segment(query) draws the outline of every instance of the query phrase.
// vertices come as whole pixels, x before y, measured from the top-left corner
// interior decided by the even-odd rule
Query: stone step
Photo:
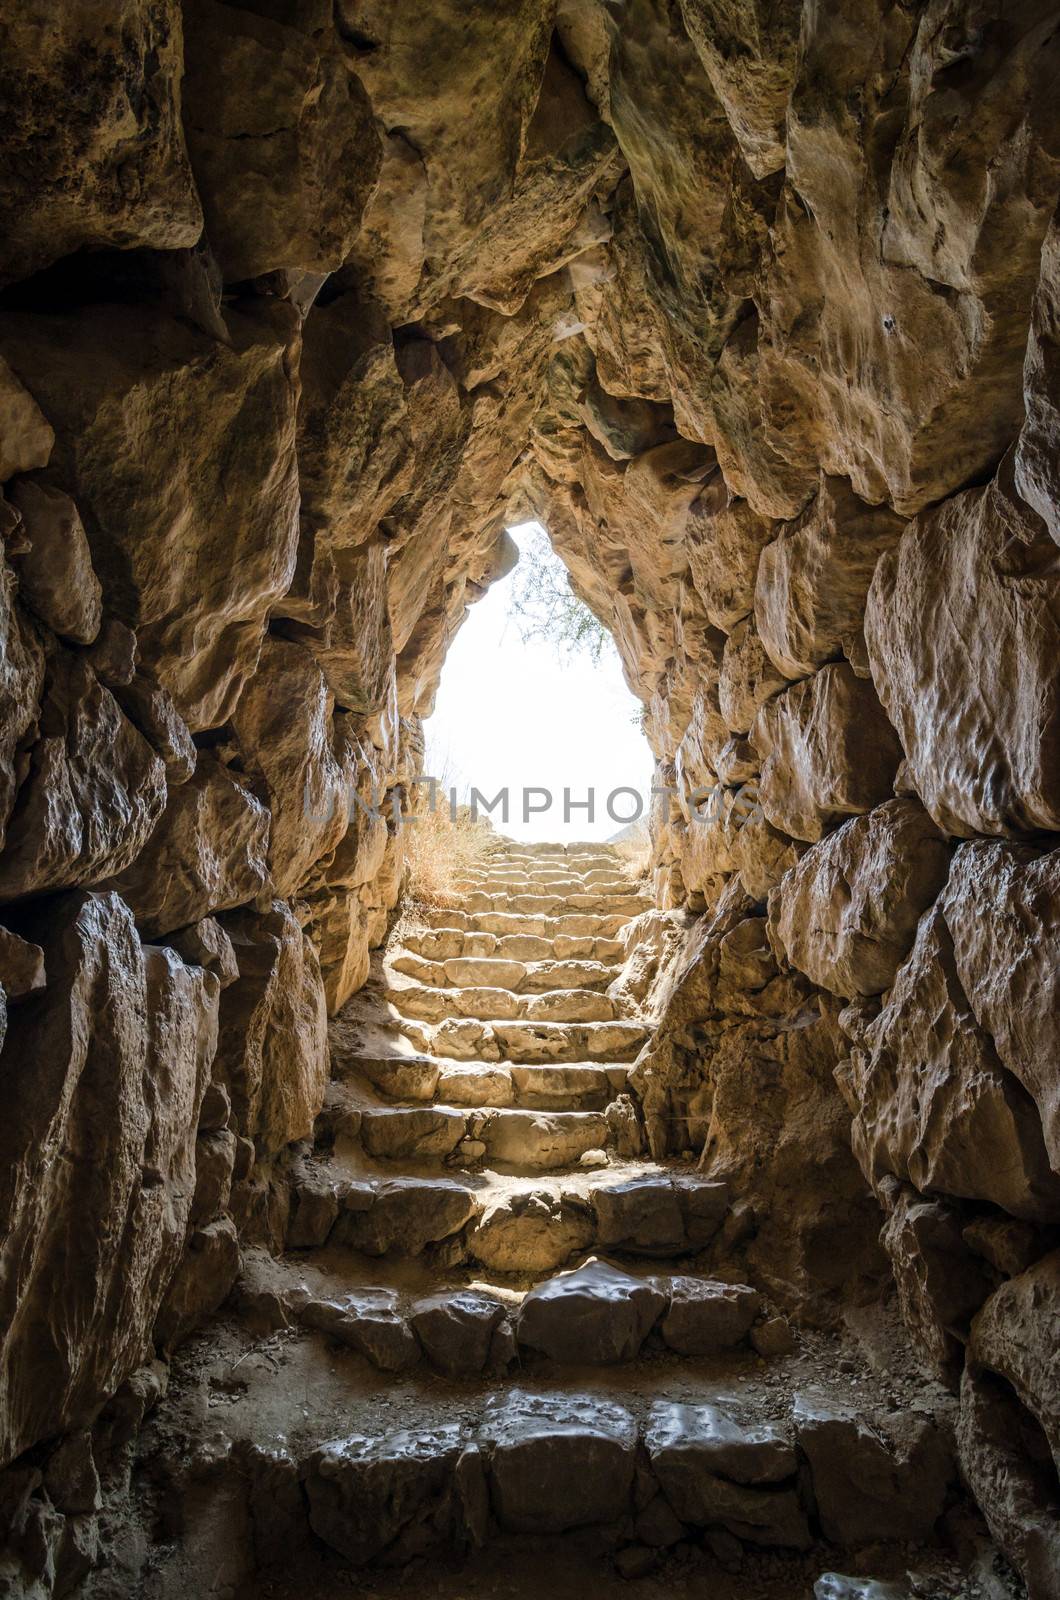
[[[560,1177],[544,1174],[516,1177],[495,1174],[382,1176],[361,1166],[358,1149],[341,1147],[324,1158],[305,1159],[294,1169],[286,1245],[293,1249],[340,1248],[373,1258],[420,1259],[452,1267],[464,1263],[497,1273],[542,1276],[595,1249],[637,1258],[672,1259],[701,1252],[715,1238],[728,1212],[728,1185],[677,1169],[613,1158],[608,1168],[578,1168]]]
[[[469,890],[462,898],[462,904],[469,913],[498,912],[503,913],[518,912],[530,915],[537,914],[553,917],[582,913],[633,917],[650,908],[653,903],[648,894],[626,891],[619,893],[571,892],[565,895],[522,893],[490,893],[480,890]]]
[[[563,989],[538,993],[515,993],[505,988],[438,988],[412,981],[401,981],[402,974],[393,974],[383,993],[387,1002],[402,1018],[438,1024],[446,1019],[467,1018],[482,1021],[516,1020],[585,1023],[610,1021],[620,1014],[618,1004],[605,994],[593,990]]]
[[[649,1029],[637,1022],[617,1020],[612,1022],[576,1024],[521,1022],[497,1023],[493,1031],[505,1057],[518,1064],[529,1063],[591,1061],[631,1061],[649,1037]]]
[[[469,873],[456,881],[453,887],[462,892],[471,891],[508,894],[537,894],[564,897],[570,894],[609,894],[626,895],[637,891],[633,882],[622,874],[596,873],[575,877],[567,875],[530,876],[521,874],[490,873]]]
[[[509,1060],[516,1064],[556,1062],[606,1062],[633,1061],[650,1033],[641,1023],[621,1020],[607,1022],[571,1023],[494,1020],[488,1023],[473,1018],[450,1018],[434,1024],[405,1020],[400,1025],[402,1033],[414,1049],[428,1055],[455,1060],[485,1062]]]
[[[435,929],[404,933],[401,939],[401,948],[426,960],[444,961],[465,956],[495,957],[529,962],[533,961],[575,959],[617,964],[624,958],[624,946],[622,940],[588,935],[559,934],[551,938],[535,934],[494,934],[443,927]]]
[[[422,1363],[446,1378],[467,1379],[488,1370],[501,1375],[516,1361],[536,1368],[606,1366],[637,1361],[645,1347],[695,1359],[764,1342],[754,1331],[756,1320],[766,1317],[760,1295],[750,1285],[697,1274],[663,1274],[640,1262],[625,1267],[593,1255],[576,1268],[544,1277],[527,1290],[479,1272],[471,1284],[466,1273],[394,1268],[329,1250],[321,1263],[297,1254],[280,1260],[256,1252],[247,1259],[235,1300],[244,1311],[265,1307],[266,1296],[283,1309],[290,1322],[321,1332],[384,1371],[407,1371]]]
[[[503,844],[492,853],[494,858],[512,861],[534,861],[558,859],[567,861],[580,860],[599,860],[620,861],[621,857],[613,846],[589,842],[573,842],[569,845],[530,844],[513,841],[507,844]]]
[[[632,880],[629,874],[619,867],[604,863],[578,868],[567,864],[552,866],[521,866],[488,861],[479,865],[462,868],[461,880],[471,882],[493,879],[509,884],[513,883],[548,884],[568,882],[592,885],[601,882],[611,882],[628,886]]]
[[[432,1059],[427,1056],[381,1056],[349,1054],[342,1059],[341,1071],[344,1078],[361,1078],[377,1092],[396,1102],[429,1102],[434,1100],[453,1105],[484,1107],[523,1106],[532,1109],[601,1109],[625,1088],[628,1069],[623,1065],[611,1066],[583,1063],[560,1065],[514,1065],[504,1062],[475,1064]]]
[[[601,1112],[568,1111],[548,1112],[519,1109],[467,1109],[436,1104],[416,1107],[388,1106],[365,1107],[359,1111],[359,1138],[367,1155],[387,1161],[444,1162],[470,1169],[483,1164],[499,1165],[517,1171],[554,1171],[574,1166],[587,1152],[605,1150],[613,1139],[606,1115]],[[347,1118],[345,1132],[353,1131]]]
[[[472,1429],[454,1423],[416,1433],[406,1430],[369,1438],[357,1435],[322,1444],[297,1466],[313,1531],[355,1567],[393,1558],[404,1537],[415,1551],[434,1546],[461,1552],[494,1536],[547,1535],[626,1522],[632,1531],[654,1505],[653,1527],[664,1526],[664,1509],[675,1532],[661,1535],[674,1540],[687,1528],[724,1530],[738,1551],[741,1535],[752,1546],[804,1551],[813,1547],[808,1518],[809,1490],[800,1490],[793,1428],[763,1424],[746,1430],[718,1408],[681,1407],[660,1400],[642,1424],[628,1407],[582,1392],[547,1395],[515,1388],[486,1402]],[[638,1451],[646,1464],[638,1472]]]
[[[758,1600],[907,1600],[911,1596],[1015,1593],[967,1516],[946,1519],[947,1544],[963,1546],[959,1560],[932,1535],[953,1494],[953,1446],[931,1419],[931,1396],[898,1410],[863,1360],[851,1381],[810,1364],[814,1343],[761,1372],[738,1350],[701,1364],[653,1359],[615,1373],[555,1367],[529,1352],[517,1377],[497,1381],[517,1356],[509,1299],[487,1287],[378,1289],[321,1274],[287,1284],[256,1273],[253,1258],[244,1265],[222,1347],[204,1351],[199,1340],[177,1355],[169,1398],[161,1404],[151,1465],[152,1492],[172,1525],[200,1534],[204,1560],[196,1570],[235,1572],[231,1592],[470,1595],[607,1595],[632,1594],[746,1597]],[[244,1584],[243,1527],[263,1573]],[[297,1426],[277,1401],[278,1387],[297,1403]],[[283,1327],[282,1341],[261,1334]]]
[[[453,930],[488,933],[501,937],[513,934],[554,938],[561,936],[614,938],[631,918],[624,914],[569,913],[556,916],[505,911],[486,911],[474,913],[459,907],[413,907],[418,924],[425,930]]]
[[[548,960],[526,962],[503,956],[461,956],[440,960],[425,959],[399,947],[387,959],[387,968],[429,986],[465,989],[503,989],[514,993],[542,993],[559,989],[604,990],[621,970],[616,964],[584,960]]]

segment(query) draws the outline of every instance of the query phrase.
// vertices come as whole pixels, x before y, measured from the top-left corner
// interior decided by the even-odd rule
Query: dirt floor
[[[489,1398],[514,1391],[615,1399],[641,1417],[655,1401],[722,1404],[743,1421],[787,1418],[797,1392],[826,1390],[831,1401],[864,1409],[921,1408],[945,1424],[953,1399],[910,1369],[903,1358],[906,1347],[892,1315],[877,1307],[839,1334],[800,1333],[793,1354],[766,1362],[747,1350],[695,1361],[660,1350],[620,1369],[566,1368],[528,1364],[501,1379],[454,1383],[422,1368],[400,1378],[378,1372],[357,1355],[320,1337],[291,1329],[256,1332],[231,1318],[220,1322],[181,1350],[173,1367],[169,1392],[150,1425],[147,1454],[192,1477],[246,1442],[273,1449],[278,1441],[296,1458],[324,1440],[460,1423],[473,1430]],[[751,1551],[722,1535],[716,1544],[685,1542],[657,1556],[651,1572],[623,1576],[613,1534],[590,1532],[549,1539],[497,1539],[468,1560],[440,1557],[416,1560],[399,1571],[352,1571],[325,1552],[299,1561],[297,1573],[219,1579],[209,1592],[233,1600],[577,1600],[812,1600],[815,1580],[841,1562],[841,1571],[895,1584],[867,1595],[879,1600],[1015,1600],[1021,1589],[992,1549],[978,1519],[961,1504],[948,1514],[932,1547],[879,1546],[846,1558],[826,1544],[798,1557]],[[144,1592],[153,1600],[187,1594],[193,1570],[173,1545],[169,1571]],[[212,1527],[219,1533],[218,1564],[224,1547],[222,1494],[205,1515],[200,1507],[197,1539],[210,1543]]]

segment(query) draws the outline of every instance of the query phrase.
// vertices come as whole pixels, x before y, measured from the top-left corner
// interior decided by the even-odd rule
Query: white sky
[[[427,771],[457,784],[459,801],[472,786],[490,800],[506,785],[510,795],[509,820],[504,824],[498,808],[490,816],[499,831],[527,841],[605,840],[620,829],[636,807],[632,794],[617,795],[613,802],[619,821],[607,816],[607,798],[620,788],[637,789],[647,815],[651,777],[649,745],[634,720],[640,704],[626,686],[616,650],[609,640],[597,664],[584,652],[560,654],[555,645],[541,641],[523,642],[517,621],[510,616],[512,576],[492,585],[486,596],[472,608],[448,651],[434,714],[426,721]],[[554,796],[550,810],[523,820],[523,788],[546,788]],[[594,821],[583,808],[564,823],[564,788],[570,789],[572,801],[586,800],[590,787],[596,792]],[[510,529],[521,549],[543,530],[531,522]],[[532,807],[544,803],[538,794],[529,800]]]

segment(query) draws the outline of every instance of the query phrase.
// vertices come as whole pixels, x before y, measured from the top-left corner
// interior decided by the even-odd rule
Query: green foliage
[[[534,533],[523,543],[519,562],[513,573],[510,608],[524,642],[539,640],[554,644],[561,654],[586,653],[595,664],[612,641],[609,632],[590,609],[572,590],[568,573],[543,533]]]

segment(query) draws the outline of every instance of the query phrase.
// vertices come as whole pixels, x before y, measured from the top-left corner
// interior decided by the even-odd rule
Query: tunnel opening
[[[474,606],[448,650],[433,711],[424,721],[426,769],[440,777],[442,799],[469,807],[509,837],[527,842],[607,841],[626,829],[647,842],[652,760],[642,729],[643,708],[623,678],[621,661],[606,628],[570,588],[569,576],[540,521],[509,527],[519,560]]]

